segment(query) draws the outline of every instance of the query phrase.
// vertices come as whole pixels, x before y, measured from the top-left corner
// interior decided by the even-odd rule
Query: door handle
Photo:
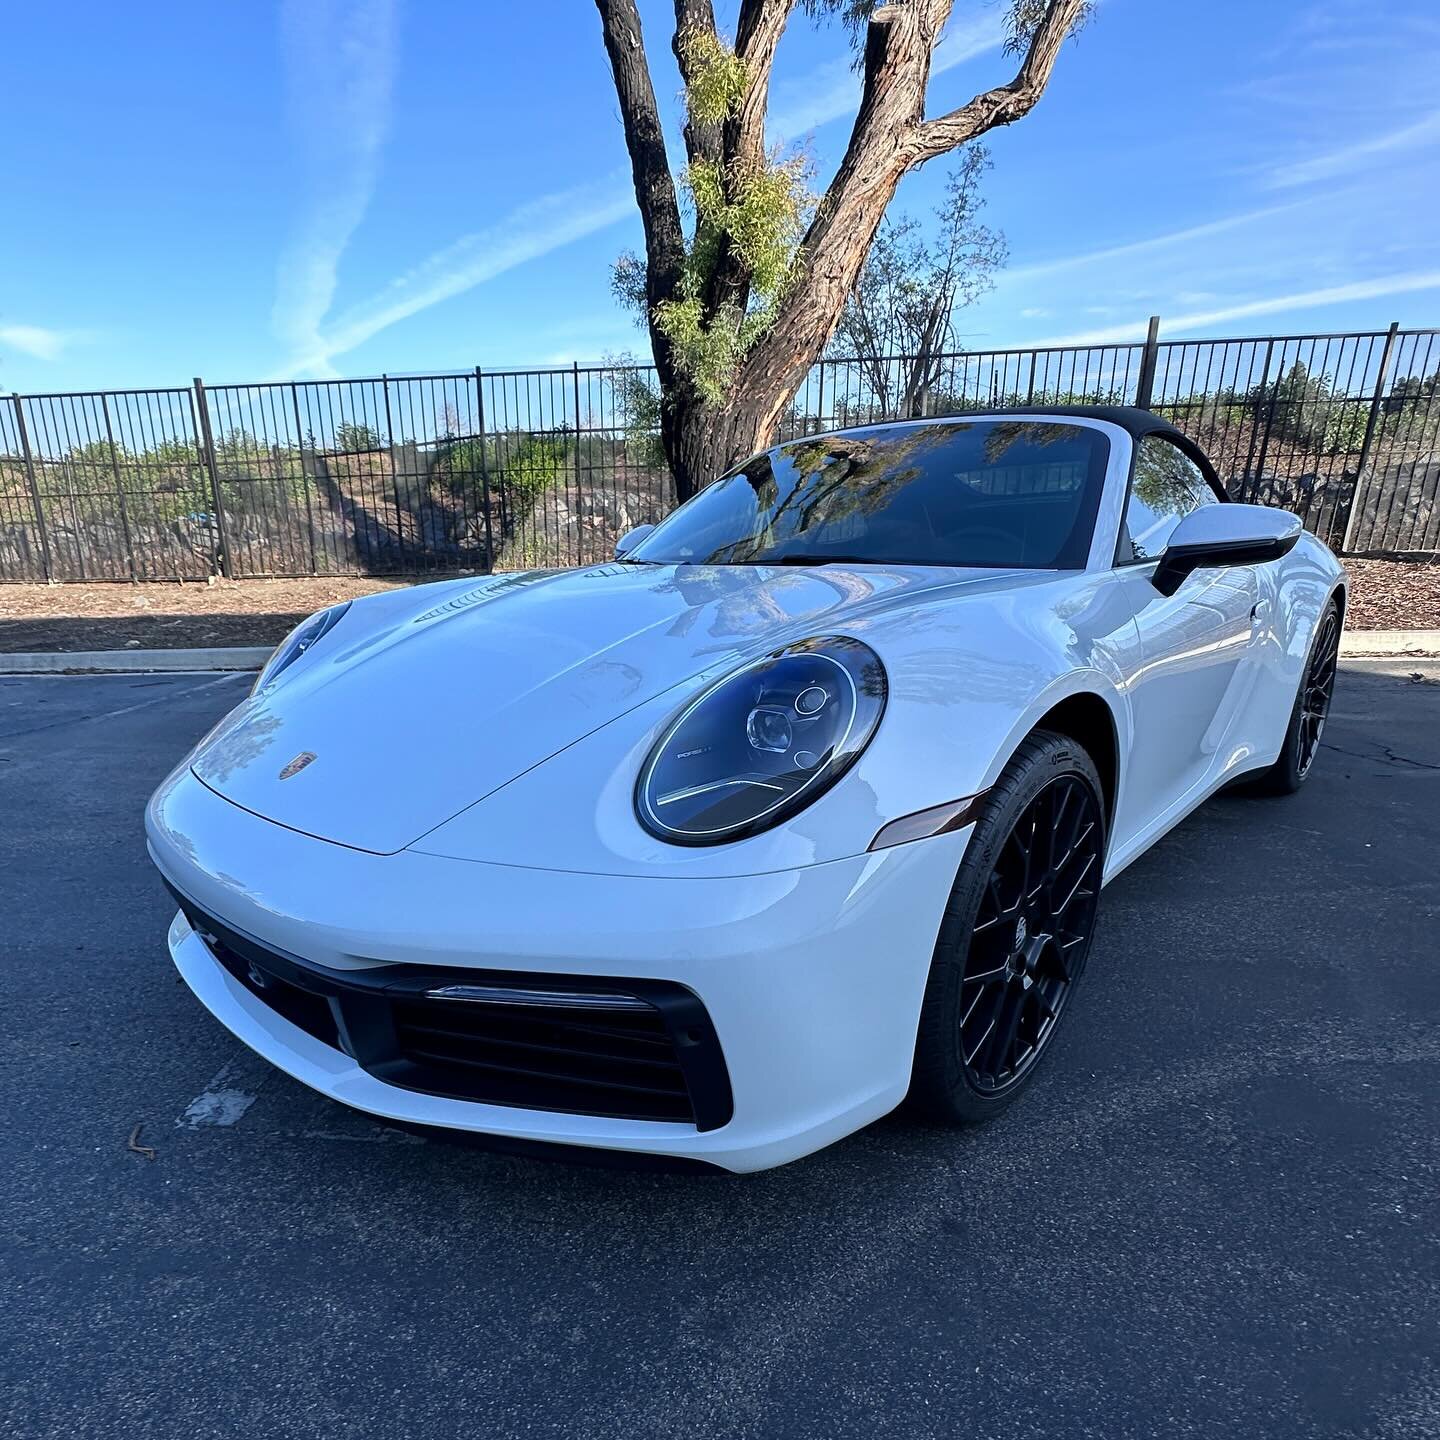
[[[1259,599],[1252,607],[1250,614],[1252,624],[1259,625],[1264,624],[1268,619],[1270,608],[1270,602],[1266,599]]]

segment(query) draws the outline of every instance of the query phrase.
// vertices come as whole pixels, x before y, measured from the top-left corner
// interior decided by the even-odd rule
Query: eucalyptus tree
[[[685,91],[684,166],[672,171],[636,0],[597,0],[645,236],[643,257],[622,257],[615,274],[616,291],[637,305],[647,326],[662,394],[661,439],[681,500],[734,459],[768,444],[808,372],[835,332],[895,189],[906,173],[1028,113],[1044,93],[1064,41],[1085,18],[1091,0],[1007,0],[1005,52],[1019,60],[1012,77],[947,112],[926,117],[931,61],[955,0],[805,0],[807,13],[841,13],[857,40],[860,98],[843,158],[822,195],[809,194],[804,158],[769,148],[766,131],[769,85],[776,50],[797,0],[741,0],[732,44],[719,34],[711,0],[675,0],[672,45]]]

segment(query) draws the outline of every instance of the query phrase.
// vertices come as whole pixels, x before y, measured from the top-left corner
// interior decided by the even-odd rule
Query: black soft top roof
[[[928,423],[941,424],[957,421],[992,420],[1003,416],[1070,417],[1108,422],[1124,430],[1134,439],[1153,434],[1166,435],[1199,464],[1219,499],[1227,499],[1225,488],[1209,458],[1195,441],[1171,423],[1149,410],[1131,406],[1084,405],[1057,405],[1010,406],[997,409],[965,411],[930,418]],[[855,429],[880,428],[889,425],[926,423],[926,420],[906,421],[872,421]],[[798,441],[783,442],[788,445],[802,443]]]
[[[1108,422],[1122,428],[1135,438],[1154,433],[1162,433],[1188,442],[1187,437],[1172,424],[1151,411],[1131,406],[1079,405],[1030,405],[1009,407],[998,410],[963,412],[934,418],[941,420],[993,418],[998,415],[1071,416]]]

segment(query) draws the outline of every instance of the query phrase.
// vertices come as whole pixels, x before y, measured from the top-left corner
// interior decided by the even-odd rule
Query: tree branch
[[[657,304],[676,295],[685,261],[685,242],[677,198],[656,103],[635,0],[596,0],[619,103],[638,206],[642,216],[646,248],[646,314],[661,384],[670,385],[675,377],[669,342],[659,330],[654,317]]]
[[[716,37],[716,25],[711,0],[676,0],[674,5],[676,21],[672,47],[687,93],[691,86],[694,68],[688,57],[690,53],[685,43],[685,36],[696,33]],[[699,122],[687,115],[684,133],[688,162],[693,165],[698,162],[719,163],[721,159],[723,122]]]
[[[722,180],[728,198],[733,199],[746,170],[765,164],[765,129],[769,80],[778,43],[795,0],[743,0],[737,23],[735,54],[745,65],[746,87],[738,107],[723,123],[721,140]],[[743,311],[749,302],[751,274],[728,242],[722,249],[703,295],[708,313],[713,315],[726,306]]]
[[[910,167],[947,152],[997,126],[1008,124],[1028,113],[1046,88],[1062,45],[1086,9],[1086,0],[1050,0],[1044,15],[1034,32],[1021,65],[1013,81],[978,95],[964,105],[920,125],[907,144]]]
[[[735,52],[746,68],[747,82],[745,93],[735,115],[726,123],[725,152],[727,161],[756,162],[763,160],[765,153],[765,120],[768,103],[768,86],[777,47],[795,0],[742,0],[737,26]]]

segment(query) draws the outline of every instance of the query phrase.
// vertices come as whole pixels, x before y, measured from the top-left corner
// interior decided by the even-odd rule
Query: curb
[[[0,675],[103,673],[236,672],[260,670],[272,653],[272,647],[218,647],[201,649],[130,650],[83,652],[47,652],[0,654]],[[1339,652],[1346,658],[1374,657],[1440,656],[1440,629],[1345,631]]]
[[[61,652],[0,654],[0,674],[17,675],[97,673],[237,672],[260,670],[273,652],[273,647],[221,647],[200,649],[132,650],[86,652]]]
[[[1399,630],[1354,630],[1343,632],[1339,654],[1343,657],[1426,656],[1440,656],[1440,629],[1403,629]]]

